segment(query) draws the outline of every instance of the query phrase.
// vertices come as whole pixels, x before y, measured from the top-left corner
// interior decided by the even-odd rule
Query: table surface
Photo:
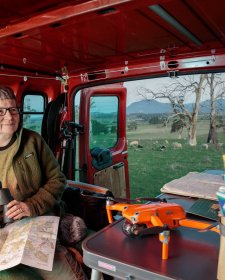
[[[123,279],[178,279],[193,280],[197,279],[212,280],[216,279],[220,237],[217,233],[209,231],[205,232],[198,232],[197,230],[183,227],[181,227],[171,232],[171,237],[169,245],[169,256],[168,260],[162,260],[161,255],[162,243],[158,240],[158,235],[154,235],[137,238],[130,238],[124,235],[121,228],[124,219],[120,219],[86,239],[83,243],[84,261],[86,265],[104,273]],[[180,204],[185,208],[189,208],[195,200],[182,197],[170,202],[174,202]],[[191,215],[189,218],[193,218]]]

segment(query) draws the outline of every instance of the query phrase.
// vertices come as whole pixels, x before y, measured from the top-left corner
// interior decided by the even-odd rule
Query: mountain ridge
[[[145,114],[161,114],[165,113],[167,114],[172,113],[172,108],[170,103],[163,103],[156,100],[140,100],[142,101],[138,101],[134,102],[127,106],[127,114],[136,114],[140,113]],[[200,103],[200,113],[205,114],[209,114],[210,112],[210,100],[205,100]],[[216,110],[225,112],[225,99],[218,99],[214,102],[216,102]],[[195,103],[186,103],[184,107],[190,111],[192,111],[194,104]]]

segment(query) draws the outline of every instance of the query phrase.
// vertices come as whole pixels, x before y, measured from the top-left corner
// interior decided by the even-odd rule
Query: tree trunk
[[[198,145],[197,144],[197,137],[196,139],[197,133],[197,122],[200,105],[200,102],[203,88],[203,84],[206,78],[206,76],[205,74],[201,74],[200,79],[200,81],[198,85],[195,89],[196,98],[192,114],[190,131],[189,132],[189,145],[194,146]]]
[[[197,145],[197,141],[196,137],[197,133],[196,120],[193,120],[191,123],[191,125],[190,130],[188,135],[189,137],[189,145],[191,146],[195,146]]]
[[[216,123],[215,119],[210,119],[210,125],[207,141],[207,143],[210,143],[217,144],[218,142],[217,134]]]
[[[211,74],[211,77],[209,78],[210,92],[210,124],[208,136],[207,143],[211,143],[216,144],[218,143],[217,133],[216,124],[216,116],[217,118],[216,111],[216,104],[215,106],[216,100],[214,86],[214,74]]]

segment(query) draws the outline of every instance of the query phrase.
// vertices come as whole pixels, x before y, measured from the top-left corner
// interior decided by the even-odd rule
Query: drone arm
[[[159,226],[163,227],[164,226],[162,222],[158,216],[154,215],[152,216],[151,217],[151,222],[153,226]]]
[[[111,211],[110,207],[106,206],[106,210],[109,224],[110,223],[114,222],[113,221],[112,211]]]
[[[114,204],[106,204],[106,210],[109,223],[112,223],[113,222],[113,218],[112,211],[115,210],[122,212],[127,205],[127,204],[120,203],[116,203]]]
[[[182,219],[184,220],[180,220],[179,223],[182,227],[183,226],[196,229],[203,230],[208,230],[208,229],[215,232],[220,233],[220,230],[216,227],[209,228],[211,227],[211,224],[209,223],[197,221],[189,219]]]

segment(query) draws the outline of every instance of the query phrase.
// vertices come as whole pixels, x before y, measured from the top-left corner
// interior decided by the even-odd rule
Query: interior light
[[[173,17],[165,10],[160,6],[158,5],[152,5],[148,7],[151,10],[155,13],[172,26],[176,29],[182,34],[194,43],[199,46],[202,45],[202,42],[197,38],[187,29],[182,25]]]

